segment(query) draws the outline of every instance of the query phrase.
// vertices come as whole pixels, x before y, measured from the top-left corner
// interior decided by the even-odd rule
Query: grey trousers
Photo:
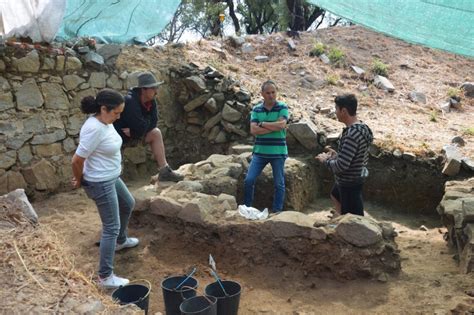
[[[112,180],[101,182],[91,182],[83,179],[81,184],[89,198],[95,201],[102,223],[102,231],[100,247],[99,277],[104,278],[110,276],[113,272],[113,265],[115,252],[115,248],[117,243],[121,244],[125,242],[127,237],[127,228],[130,216],[135,204],[135,201],[125,184],[119,177]]]

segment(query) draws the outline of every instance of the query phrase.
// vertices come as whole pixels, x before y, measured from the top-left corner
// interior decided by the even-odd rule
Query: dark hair
[[[271,80],[268,80],[264,82],[261,87],[261,91],[263,92],[268,85],[273,85],[277,91],[278,89],[278,88],[275,82]]]
[[[344,95],[340,95],[336,96],[335,101],[334,99],[336,106],[337,106],[341,109],[345,107],[350,116],[354,116],[356,115],[357,107],[357,99],[355,95],[353,94],[342,94]]]
[[[81,101],[81,111],[86,114],[96,114],[100,113],[101,106],[105,106],[108,112],[114,109],[123,103],[124,103],[124,99],[122,95],[118,92],[114,90],[110,89],[103,89],[95,97],[89,96],[84,97]]]

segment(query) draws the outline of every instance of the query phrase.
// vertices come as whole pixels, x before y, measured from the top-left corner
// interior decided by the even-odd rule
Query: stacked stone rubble
[[[243,153],[239,155],[214,155],[203,161],[182,166],[180,170],[186,175],[185,180],[167,187],[153,186],[145,186],[135,193],[138,209],[173,222],[184,229],[186,239],[194,245],[199,244],[213,248],[213,253],[219,256],[223,263],[238,267],[259,265],[272,266],[292,266],[296,263],[301,270],[308,273],[339,278],[350,278],[371,277],[383,281],[387,281],[387,274],[396,274],[400,269],[400,257],[394,238],[396,234],[391,224],[378,222],[370,218],[347,215],[333,221],[295,211],[286,211],[262,221],[250,221],[240,216],[235,195],[241,182],[237,180],[248,165],[247,154]],[[307,184],[308,182],[301,179],[307,171],[304,161],[293,160],[287,168],[288,173]],[[299,192],[290,188],[287,192],[290,201],[296,200]],[[270,184],[266,189],[273,190]]]
[[[447,237],[448,244],[455,252],[458,259],[461,272],[468,273],[474,271],[474,178],[462,181],[447,181],[445,187],[445,194],[441,202],[438,207],[438,211],[441,216],[443,224],[448,228]]]

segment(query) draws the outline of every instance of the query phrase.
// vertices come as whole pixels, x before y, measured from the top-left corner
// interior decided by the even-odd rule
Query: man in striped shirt
[[[354,94],[346,94],[335,97],[335,106],[337,119],[346,125],[339,140],[338,152],[330,149],[325,152],[320,154],[315,157],[318,161],[325,164],[335,175],[335,184],[330,195],[335,205],[337,214],[344,214],[349,213],[364,216],[362,193],[363,181],[369,175],[366,167],[368,160],[368,149],[373,140],[373,134],[369,127],[357,118],[356,114],[357,108],[357,100]]]
[[[272,167],[274,186],[274,196],[272,208],[273,212],[282,212],[285,195],[285,186],[284,167],[285,161],[288,156],[288,151],[286,143],[286,126],[289,114],[287,104],[276,100],[277,94],[277,85],[271,80],[262,83],[261,92],[264,101],[253,108],[251,115],[250,133],[256,137],[253,151],[253,155],[244,184],[244,202],[246,206],[251,206],[253,200],[255,183],[256,179],[261,173],[265,166],[270,163]]]

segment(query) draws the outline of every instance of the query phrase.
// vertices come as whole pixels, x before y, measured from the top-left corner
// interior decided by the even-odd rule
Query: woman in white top
[[[83,187],[89,198],[95,201],[102,223],[102,232],[100,244],[99,285],[108,288],[114,288],[127,284],[130,280],[114,275],[113,270],[114,252],[122,249],[137,246],[139,242],[136,238],[127,238],[127,226],[135,201],[124,183],[120,178],[121,170],[121,150],[122,140],[113,126],[113,122],[119,118],[124,108],[124,97],[116,91],[109,89],[102,89],[96,97],[88,96],[82,99],[81,104],[82,112],[90,115],[81,128],[79,145],[72,159],[73,178],[72,183],[75,188]]]

